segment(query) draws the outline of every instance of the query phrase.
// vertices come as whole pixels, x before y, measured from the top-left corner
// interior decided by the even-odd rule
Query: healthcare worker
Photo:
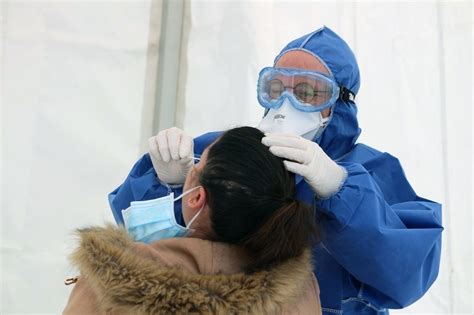
[[[361,131],[358,125],[355,98],[360,86],[359,70],[354,54],[344,41],[326,26],[289,43],[276,58],[273,67],[264,68],[260,73],[257,87],[258,101],[265,109],[265,115],[259,126],[268,135],[261,140],[276,155],[284,158],[286,167],[296,174],[297,191],[295,197],[314,206],[323,234],[322,243],[313,249],[315,272],[319,282],[323,314],[385,314],[392,308],[402,308],[418,300],[430,287],[438,275],[441,245],[441,205],[418,196],[407,180],[399,161],[391,155],[356,142]],[[117,223],[122,224],[121,210],[129,207],[131,201],[152,199],[171,193],[180,194],[187,172],[206,147],[219,136],[220,132],[209,133],[194,139],[178,128],[170,128],[149,139],[150,150],[134,166],[124,183],[109,195],[109,201]],[[175,205],[176,219],[182,223],[181,205]]]

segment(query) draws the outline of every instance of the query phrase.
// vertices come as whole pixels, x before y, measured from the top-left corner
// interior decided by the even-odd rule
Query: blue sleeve
[[[377,306],[388,308],[402,308],[416,301],[427,291],[438,275],[441,246],[441,235],[443,228],[441,224],[441,205],[417,196],[409,184],[397,159],[387,154],[382,154],[363,163],[338,163],[348,171],[348,177],[338,193],[328,199],[316,201],[322,218],[321,225],[325,233],[323,243],[331,255],[350,273],[365,286],[361,293],[363,298]]]
[[[108,196],[109,203],[116,222],[118,224],[123,224],[122,210],[130,206],[131,201],[137,201],[154,199],[160,197],[165,196],[172,192],[177,196],[181,194],[182,190],[182,185],[170,185],[160,182],[153,167],[149,154],[145,154],[142,158],[137,161],[123,183],[112,192]],[[194,139],[194,146],[195,156],[200,157],[203,150],[219,136],[222,132],[210,132]],[[182,217],[181,206],[181,201],[175,203],[175,215],[178,223],[183,225],[184,221]]]

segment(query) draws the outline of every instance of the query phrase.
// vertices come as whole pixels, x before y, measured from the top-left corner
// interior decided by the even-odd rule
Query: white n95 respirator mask
[[[303,112],[298,110],[292,105],[288,99],[287,99],[277,108],[270,108],[267,113],[258,126],[259,129],[266,133],[280,133],[295,134],[303,137],[309,140],[319,137],[329,121],[329,117],[325,118],[322,117],[321,111],[313,112]]]

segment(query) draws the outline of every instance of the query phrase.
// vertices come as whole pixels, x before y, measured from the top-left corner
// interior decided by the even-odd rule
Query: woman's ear
[[[205,189],[201,186],[196,190],[196,192],[191,193],[191,197],[190,195],[187,201],[187,203],[188,207],[195,210],[199,210],[205,205],[206,201],[206,193]]]

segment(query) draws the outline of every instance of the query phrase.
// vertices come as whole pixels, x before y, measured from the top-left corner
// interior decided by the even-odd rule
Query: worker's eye
[[[301,101],[306,102],[310,102],[313,98],[315,94],[315,92],[313,88],[310,84],[306,83],[299,83],[294,89],[294,95]]]
[[[283,84],[280,80],[276,79],[270,81],[268,90],[269,89],[268,93],[271,98],[274,99],[278,98],[282,94],[283,90],[284,89]]]

